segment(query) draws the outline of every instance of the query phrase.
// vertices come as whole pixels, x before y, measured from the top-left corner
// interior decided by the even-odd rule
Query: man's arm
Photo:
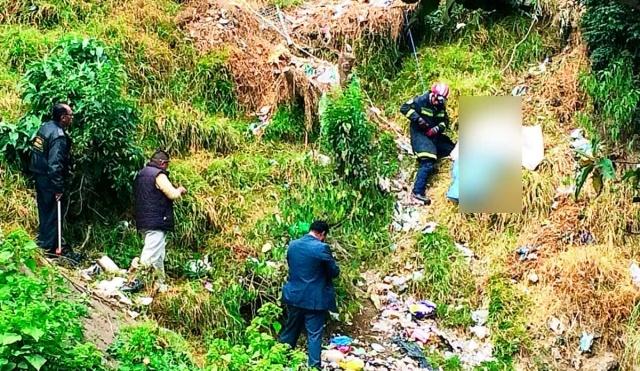
[[[331,252],[330,248],[328,244],[324,244],[324,249],[321,254],[321,258],[325,263],[327,267],[330,278],[335,278],[339,276],[340,270]]]
[[[416,104],[415,102],[416,98],[415,98],[408,101],[401,105],[400,112],[412,122],[417,121],[421,119],[421,117],[416,110]]]
[[[171,183],[168,178],[165,174],[161,173],[156,178],[156,187],[162,191],[168,199],[175,200],[180,198],[183,193],[181,188],[175,188]]]
[[[47,162],[47,174],[53,189],[54,193],[62,194],[64,190],[64,168],[68,155],[68,141],[66,137],[58,137],[51,142]]]

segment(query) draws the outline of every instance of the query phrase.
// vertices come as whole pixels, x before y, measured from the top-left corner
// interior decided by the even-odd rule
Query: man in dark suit
[[[337,312],[335,291],[332,280],[338,276],[340,271],[332,254],[329,245],[324,242],[330,227],[323,221],[313,221],[308,234],[290,243],[287,252],[287,259],[289,270],[288,280],[283,288],[283,301],[287,306],[288,317],[287,322],[280,336],[280,342],[289,344],[294,349],[303,327],[306,328],[308,341],[308,363],[310,367],[321,368],[321,350],[323,329],[329,311]]]

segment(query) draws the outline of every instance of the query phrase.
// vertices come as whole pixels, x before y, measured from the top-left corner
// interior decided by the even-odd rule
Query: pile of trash
[[[93,294],[114,306],[121,307],[125,307],[129,316],[134,319],[140,315],[140,310],[137,311],[132,309],[142,309],[151,305],[153,298],[144,296],[137,296],[132,299],[123,292],[122,289],[128,281],[127,276],[133,273],[139,266],[139,258],[134,258],[132,262],[129,270],[121,269],[117,265],[112,259],[105,255],[99,259],[89,267],[80,271],[80,277],[88,283],[93,283],[89,289]],[[107,278],[94,282],[99,276],[106,276],[112,278]],[[166,285],[161,285],[158,291],[166,291]]]
[[[440,329],[436,320],[437,305],[429,300],[417,300],[411,297],[403,297],[402,293],[410,280],[420,280],[424,273],[416,272],[407,276],[388,276],[381,280],[377,274],[366,271],[363,276],[367,283],[369,295],[379,313],[371,322],[371,341],[367,344],[345,336],[336,336],[332,338],[328,349],[323,352],[323,361],[328,364],[330,370],[434,370],[427,358],[428,354],[444,349],[444,358],[457,357],[465,368],[469,369],[493,360],[493,347],[489,339],[490,331],[486,326],[489,311],[482,309],[472,312],[473,326],[469,327],[470,338]]]

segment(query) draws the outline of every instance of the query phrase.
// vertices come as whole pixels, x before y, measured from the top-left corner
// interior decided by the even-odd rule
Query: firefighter
[[[414,199],[429,206],[430,200],[426,193],[428,177],[433,173],[436,161],[440,158],[449,156],[455,145],[450,138],[443,134],[449,125],[449,117],[446,110],[446,103],[449,96],[449,86],[444,83],[438,82],[433,84],[429,92],[411,99],[402,105],[400,109],[401,113],[410,120],[410,132],[412,149],[417,158],[418,164],[418,169],[412,193]]]

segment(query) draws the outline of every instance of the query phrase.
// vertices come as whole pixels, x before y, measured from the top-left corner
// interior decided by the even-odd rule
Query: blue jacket
[[[311,310],[324,310],[337,311],[335,292],[332,280],[338,276],[340,271],[332,254],[329,245],[308,234],[301,238],[290,242],[287,252],[287,260],[289,268],[288,280],[283,288],[283,300],[285,304]]]

